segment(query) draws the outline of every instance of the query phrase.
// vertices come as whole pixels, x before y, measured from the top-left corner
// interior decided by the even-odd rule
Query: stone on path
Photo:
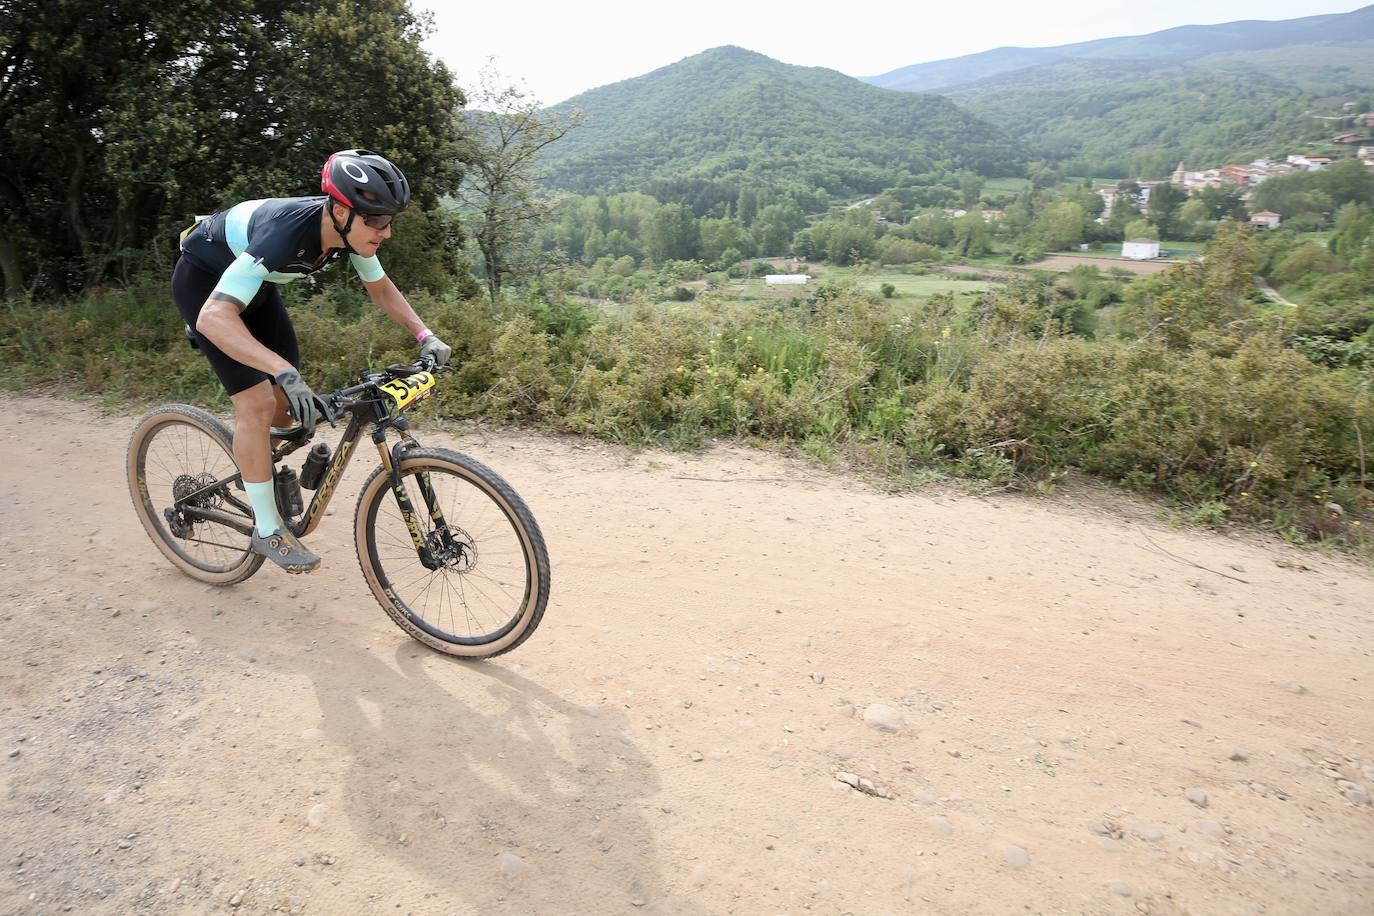
[[[321,826],[323,824],[327,810],[325,804],[316,804],[310,808],[306,816],[307,825],[312,828]]]
[[[954,834],[954,827],[946,817],[938,815],[928,817],[927,823],[931,828],[944,835],[948,836]]]
[[[1198,828],[1199,832],[1207,836],[1214,837],[1220,837],[1224,835],[1224,828],[1217,822],[1213,820],[1203,820],[1198,822]]]
[[[1126,823],[1130,830],[1140,838],[1148,842],[1156,842],[1164,838],[1164,831],[1156,825],[1145,822],[1132,819]]]
[[[863,716],[865,723],[882,731],[896,732],[902,729],[905,723],[900,713],[892,707],[882,704],[871,704],[864,709]]]
[[[1188,800],[1199,807],[1207,807],[1209,803],[1207,793],[1203,790],[1199,788],[1187,788],[1184,793]]]
[[[1013,845],[1007,847],[1005,851],[1005,859],[1008,866],[1013,869],[1021,869],[1030,866],[1030,858],[1028,853],[1024,848]]]
[[[1113,881],[1108,883],[1107,888],[1113,893],[1125,897],[1129,897],[1133,896],[1134,891],[1131,885],[1123,881]]]
[[[519,877],[526,871],[526,865],[521,858],[508,851],[503,851],[499,857],[499,867],[502,874],[509,877]]]

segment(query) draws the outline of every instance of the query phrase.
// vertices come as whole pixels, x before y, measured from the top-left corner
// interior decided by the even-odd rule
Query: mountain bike
[[[272,429],[274,478],[278,506],[291,531],[301,538],[316,530],[359,441],[368,431],[381,460],[361,488],[354,516],[355,550],[369,589],[392,620],[411,637],[443,653],[472,658],[497,656],[522,644],[540,624],[549,596],[550,567],[540,528],[525,503],[505,480],[475,459],[450,449],[424,447],[410,434],[406,412],[435,392],[437,370],[428,360],[362,373],[360,383],[317,397],[331,422],[348,418],[342,439],[331,453],[326,442],[313,445],[299,474],[281,460],[308,443],[304,428]],[[243,582],[259,570],[265,558],[249,549],[255,519],[232,454],[232,432],[221,420],[194,405],[168,404],[156,408],[139,420],[128,449],[127,479],[139,519],[159,550],[180,570],[198,581],[223,586]],[[300,487],[316,490],[308,506],[302,505]],[[388,448],[387,435],[394,432],[400,439]]]

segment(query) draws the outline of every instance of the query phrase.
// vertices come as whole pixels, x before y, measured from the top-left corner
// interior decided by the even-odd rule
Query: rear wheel
[[[245,580],[259,570],[264,558],[249,551],[250,536],[222,523],[206,521],[186,513],[187,508],[209,510],[250,525],[254,521],[245,496],[231,484],[210,488],[214,482],[234,476],[238,470],[232,454],[232,434],[223,422],[203,410],[187,405],[164,405],[141,418],[129,444],[127,464],[128,483],[138,517],[159,550],[180,570],[199,581],[224,586]]]
[[[498,655],[517,647],[534,632],[542,619],[549,593],[549,563],[541,532],[525,503],[499,475],[470,457],[444,449],[415,448],[405,453],[399,468],[420,536],[434,557],[436,568],[430,570],[420,561],[411,532],[403,518],[384,469],[379,466],[362,488],[355,517],[355,538],[360,564],[371,591],[391,618],[412,637],[446,654],[476,658]],[[422,475],[427,481],[444,524],[436,525],[423,495]]]

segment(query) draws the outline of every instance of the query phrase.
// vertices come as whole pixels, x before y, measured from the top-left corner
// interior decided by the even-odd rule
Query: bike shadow
[[[697,905],[671,893],[658,864],[650,818],[666,816],[651,800],[660,787],[657,773],[638,750],[623,712],[611,705],[579,705],[518,672],[507,662],[466,662],[433,653],[402,637],[392,652],[384,656],[340,640],[312,653],[277,657],[283,666],[311,679],[322,714],[318,798],[323,841],[331,818],[344,817],[354,836],[415,880],[399,886],[390,875],[380,891],[409,886],[384,898],[414,912],[452,912],[455,905],[481,912],[609,912],[698,913]]]

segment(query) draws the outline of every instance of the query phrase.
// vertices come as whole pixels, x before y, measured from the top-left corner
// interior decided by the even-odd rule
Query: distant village
[[[1227,186],[1241,190],[1241,201],[1249,205],[1254,188],[1270,177],[1303,171],[1317,171],[1348,157],[1300,153],[1287,155],[1284,160],[1260,159],[1244,164],[1229,164],[1201,171],[1190,171],[1182,161],[1168,180],[1124,180],[1115,185],[1099,188],[1094,192],[1104,200],[1104,208],[1096,222],[1106,223],[1117,197],[1124,194],[1144,214],[1148,212],[1151,193],[1154,188],[1166,184],[1182,189],[1190,196],[1203,188]],[[1354,150],[1354,158],[1374,172],[1374,138],[1367,133],[1346,132],[1329,138],[1328,142]],[[1374,113],[1355,113],[1355,102],[1345,102],[1342,114],[1335,116],[1312,116],[1319,122],[1335,122],[1347,127],[1374,129]],[[1121,251],[1127,260],[1152,260],[1162,256],[1159,241],[1141,238],[1124,240]],[[1280,213],[1263,210],[1250,213],[1249,224],[1258,229],[1277,229],[1283,219]],[[994,223],[1004,217],[1004,210],[984,207],[980,212],[984,220]],[[959,218],[969,212],[962,208],[948,208],[943,211],[947,217]],[[878,222],[897,225],[880,216]],[[1082,244],[1079,248],[1086,251],[1090,245]],[[870,199],[854,206],[870,204]]]
[[[1246,164],[1231,164],[1201,171],[1189,171],[1181,161],[1167,183],[1184,190],[1190,195],[1203,188],[1229,185],[1243,190],[1242,200],[1248,203],[1252,189],[1269,178],[1298,171],[1315,171],[1325,168],[1336,160],[1329,156],[1308,154],[1290,154],[1283,160],[1259,159]],[[1356,148],[1355,157],[1374,172],[1374,139],[1360,133],[1346,133],[1330,138],[1330,142]],[[1269,229],[1278,228],[1282,215],[1269,211],[1259,211],[1250,214],[1250,224],[1257,228]],[[1142,213],[1147,211],[1151,190],[1166,181],[1135,181],[1139,188],[1138,203]],[[1353,114],[1353,103],[1346,103],[1347,113],[1341,117],[1368,128],[1374,128],[1374,113]],[[1105,219],[1121,190],[1115,186],[1097,190],[1106,205],[1101,219]]]

